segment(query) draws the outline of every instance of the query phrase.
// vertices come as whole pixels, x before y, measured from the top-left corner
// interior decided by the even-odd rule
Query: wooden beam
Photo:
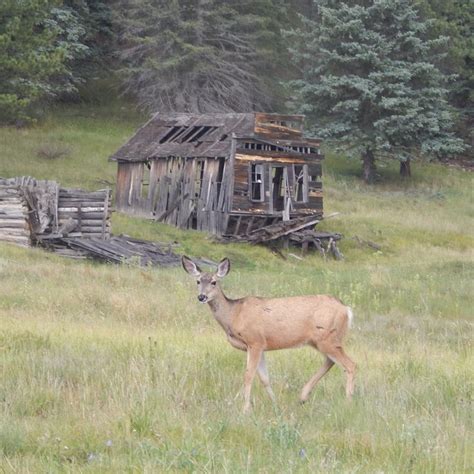
[[[267,162],[283,163],[288,164],[305,164],[309,161],[303,158],[301,154],[297,157],[285,156],[265,156],[261,154],[248,154],[236,153],[235,158],[239,161],[254,162],[258,161]]]

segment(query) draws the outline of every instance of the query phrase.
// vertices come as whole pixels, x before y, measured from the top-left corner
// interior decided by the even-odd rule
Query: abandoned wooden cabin
[[[304,216],[322,217],[323,208],[321,174],[320,140],[303,137],[303,116],[256,113],[233,113],[221,114],[157,113],[138,132],[109,159],[118,163],[116,190],[116,206],[119,211],[150,217],[179,227],[203,230],[219,235],[227,234],[240,235],[281,220],[287,221]]]

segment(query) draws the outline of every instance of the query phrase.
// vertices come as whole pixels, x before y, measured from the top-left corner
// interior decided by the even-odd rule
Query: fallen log
[[[2,234],[1,236],[0,234],[0,241],[10,242],[12,243],[16,243],[23,246],[29,246],[31,245],[31,241],[29,237],[30,236],[10,235],[6,234]]]
[[[30,229],[25,219],[4,219],[0,217],[0,229],[3,228],[21,228],[26,230]]]

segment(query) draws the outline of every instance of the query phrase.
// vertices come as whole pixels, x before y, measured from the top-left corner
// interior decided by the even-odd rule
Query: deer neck
[[[219,292],[217,296],[212,299],[208,304],[214,316],[217,321],[228,334],[230,330],[231,317],[233,310],[234,302],[226,297],[222,290],[219,288]]]

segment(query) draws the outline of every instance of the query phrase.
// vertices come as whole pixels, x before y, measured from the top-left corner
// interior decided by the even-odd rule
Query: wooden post
[[[108,213],[109,199],[110,191],[108,187],[106,190],[106,194],[104,204],[104,215],[102,223],[102,240],[106,240],[106,230]]]
[[[81,232],[82,232],[82,204],[80,201],[78,204],[78,231]]]

